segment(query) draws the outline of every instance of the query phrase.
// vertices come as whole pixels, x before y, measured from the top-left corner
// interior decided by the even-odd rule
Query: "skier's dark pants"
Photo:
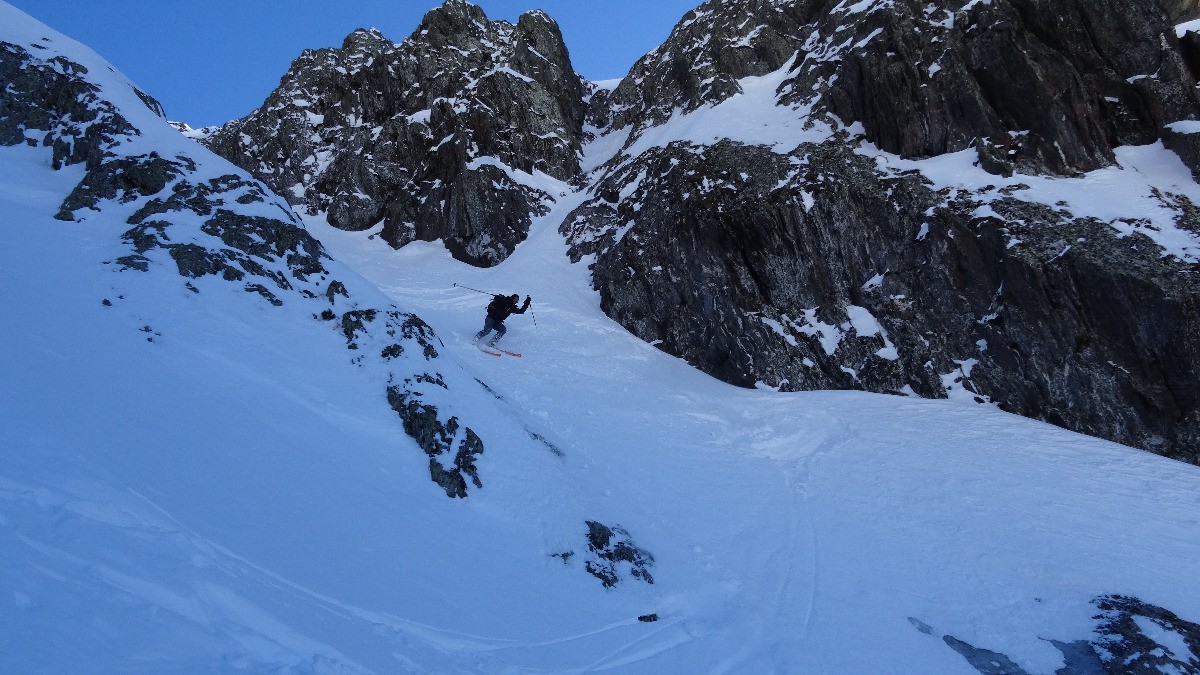
[[[506,328],[503,323],[495,321],[491,316],[486,316],[483,330],[478,333],[475,338],[476,341],[480,340],[490,332],[494,330],[497,334],[492,339],[488,341],[488,345],[494,346],[497,341],[506,334]]]

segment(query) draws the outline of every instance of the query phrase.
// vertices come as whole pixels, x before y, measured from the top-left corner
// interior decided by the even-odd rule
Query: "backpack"
[[[495,319],[500,320],[505,315],[507,307],[509,303],[507,298],[504,296],[496,295],[487,308],[487,314]]]

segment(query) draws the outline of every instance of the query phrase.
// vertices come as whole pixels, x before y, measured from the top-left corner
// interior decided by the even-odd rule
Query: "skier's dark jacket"
[[[529,306],[529,299],[519,308],[511,296],[497,295],[487,307],[487,314],[495,323],[501,323],[512,314],[521,314],[525,313]]]

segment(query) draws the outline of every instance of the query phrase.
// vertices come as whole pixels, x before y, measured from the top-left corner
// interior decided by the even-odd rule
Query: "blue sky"
[[[375,27],[392,40],[401,41],[413,31],[426,11],[440,4],[440,0],[354,0],[346,2],[323,0],[211,0],[201,3],[185,3],[174,0],[4,0],[55,29],[93,48],[164,105],[169,118],[198,126],[221,123],[245,115],[262,103],[289,65],[304,48],[339,47],[346,34],[359,27]],[[591,80],[621,78],[638,58],[663,42],[684,13],[700,4],[703,0],[474,0],[491,18],[515,21],[524,10],[543,9],[559,22],[576,70]]]

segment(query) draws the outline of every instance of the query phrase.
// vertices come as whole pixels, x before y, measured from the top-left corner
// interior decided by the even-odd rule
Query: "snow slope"
[[[635,651],[631,672],[973,672],[962,658],[915,628],[910,617],[978,646],[1007,654],[1031,672],[1052,672],[1063,665],[1061,655],[1046,639],[1083,640],[1092,628],[1090,598],[1102,593],[1132,594],[1196,620],[1200,593],[1189,577],[1200,555],[1193,530],[1200,512],[1195,468],[976,405],[848,392],[772,393],[731,388],[636,340],[599,312],[583,269],[565,264],[564,245],[553,226],[576,204],[562,203],[504,265],[486,271],[456,263],[438,244],[412,245],[394,253],[382,242],[309,222],[332,252],[432,323],[469,369],[535,420],[580,466],[621,510],[622,523],[640,523],[640,540],[658,559],[652,609],[681,628],[678,646],[666,635]],[[513,317],[505,343],[524,358],[498,360],[476,353],[467,341],[480,322],[486,299],[453,284],[533,295],[536,320]]]
[[[1129,594],[1199,622],[1200,469],[975,405],[847,392],[780,394],[731,388],[633,338],[601,313],[585,267],[568,264],[556,225],[583,196],[565,196],[507,262],[486,271],[458,264],[437,244],[416,244],[395,253],[381,241],[308,223],[338,261],[327,265],[361,300],[415,311],[438,331],[457,407],[488,444],[477,464],[484,487],[453,500],[429,479],[427,459],[382,397],[382,372],[354,365],[342,338],[293,301],[279,307],[215,281],[190,294],[170,269],[120,273],[103,262],[123,253],[124,209],[94,213],[76,224],[52,218],[83,173],[77,166],[54,172],[46,148],[0,147],[0,282],[6,305],[0,328],[0,672],[533,672],[976,673],[941,635],[1005,654],[1030,673],[1052,673],[1064,660],[1051,642],[1088,639],[1097,594]],[[654,558],[652,585],[627,576],[610,589],[585,570],[587,520],[622,528]],[[488,298],[455,285],[533,295],[533,314],[512,317],[504,344],[525,356],[493,358],[470,345]],[[211,173],[236,171],[148,114],[133,120],[162,154],[185,153]],[[83,48],[0,4],[5,41],[51,38],[53,48],[74,59],[93,58]],[[128,85],[87,62],[106,94]]]

